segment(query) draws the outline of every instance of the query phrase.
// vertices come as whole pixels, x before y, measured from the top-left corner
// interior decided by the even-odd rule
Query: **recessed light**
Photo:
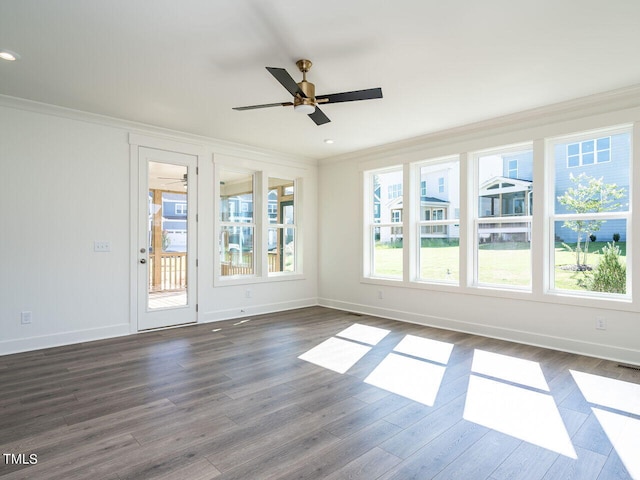
[[[0,50],[0,59],[2,59],[8,61],[14,61],[19,59],[20,55],[14,52],[7,50]]]
[[[324,139],[324,143],[327,144],[333,144],[334,142],[334,140],[332,139]]]

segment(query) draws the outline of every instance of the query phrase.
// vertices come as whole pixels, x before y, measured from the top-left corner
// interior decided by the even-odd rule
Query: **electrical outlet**
[[[110,242],[108,241],[94,241],[94,252],[109,252],[111,251]]]
[[[599,330],[606,330],[606,318],[601,316],[597,316],[595,320],[595,328]]]
[[[252,290],[250,289],[246,289],[245,292],[245,298],[252,298]]]
[[[22,312],[21,313],[21,324],[25,325],[27,324],[31,324],[32,322],[32,312],[30,311],[24,311]]]
[[[378,290],[378,299],[383,299],[383,294],[382,290]]]

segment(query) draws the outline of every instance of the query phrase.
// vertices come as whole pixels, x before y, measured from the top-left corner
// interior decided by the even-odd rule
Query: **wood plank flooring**
[[[640,409],[600,394],[631,386],[631,397],[640,380],[640,372],[603,360],[318,307],[252,317],[245,322],[229,321],[185,327],[0,357],[0,479],[186,479],[190,480],[343,479],[382,480],[439,479],[503,480],[510,479],[625,479],[637,475],[638,461],[630,460],[629,451],[637,451]],[[297,358],[330,339],[342,347],[325,352],[338,358],[355,345],[367,352],[343,373]],[[430,359],[431,349],[409,354],[393,350],[409,335],[451,347],[449,358]],[[385,329],[390,332],[377,344],[336,335],[355,324]],[[373,372],[389,364],[391,357],[419,369],[413,378],[406,368],[389,377],[389,386],[370,384]],[[410,389],[430,382],[437,393],[432,402],[411,400]],[[597,395],[576,380],[575,372],[582,372],[595,383]],[[630,428],[618,436],[608,422],[619,418]],[[487,352],[495,364],[481,365],[478,351]],[[538,379],[536,385],[525,378],[528,367]],[[37,455],[37,463],[28,465],[31,453]],[[539,424],[543,433],[526,430]]]

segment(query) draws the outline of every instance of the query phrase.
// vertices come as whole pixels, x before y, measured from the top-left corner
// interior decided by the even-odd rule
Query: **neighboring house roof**
[[[496,176],[484,182],[480,186],[480,196],[484,196],[525,191],[531,190],[533,181],[505,177],[503,176]]]
[[[448,204],[451,203],[445,200],[434,197],[425,196],[421,196],[420,198],[422,204],[434,203],[439,204]]]
[[[385,206],[386,208],[391,209],[398,209],[403,208],[403,197],[398,197],[391,199]]]

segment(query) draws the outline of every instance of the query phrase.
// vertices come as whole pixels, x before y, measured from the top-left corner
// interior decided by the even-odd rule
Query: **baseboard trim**
[[[600,344],[544,334],[487,325],[399,310],[374,307],[367,305],[323,298],[318,298],[318,305],[334,309],[369,315],[454,331],[487,337],[565,352],[588,356],[635,365],[640,365],[640,351],[609,345]]]
[[[244,318],[256,315],[266,314],[314,306],[318,305],[318,297],[305,298],[289,301],[248,306],[244,307],[236,307],[236,308],[203,312],[199,316],[198,323],[207,323],[240,318]]]
[[[116,325],[91,329],[66,332],[16,339],[12,340],[0,341],[0,355],[5,355],[56,347],[123,336],[131,334],[129,322]]]

